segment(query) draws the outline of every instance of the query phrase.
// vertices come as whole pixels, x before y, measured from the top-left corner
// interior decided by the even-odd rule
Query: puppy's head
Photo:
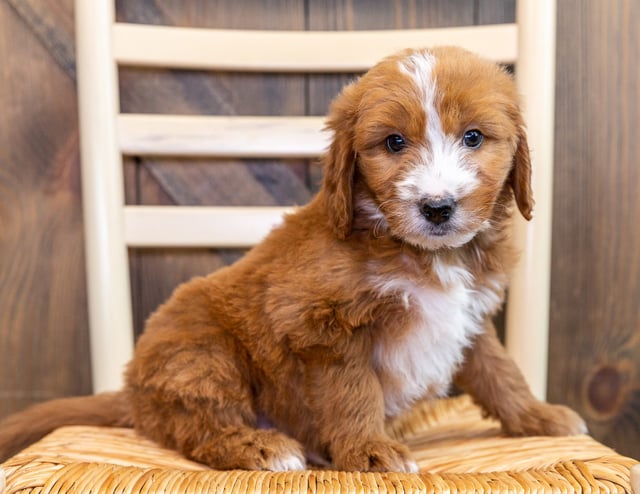
[[[498,66],[459,48],[438,48],[429,50],[410,50],[385,59],[354,83],[346,87],[332,105],[328,121],[334,137],[326,158],[323,191],[327,198],[328,212],[333,229],[342,239],[350,234],[355,214],[368,215],[372,224],[386,228],[391,235],[405,242],[430,250],[463,245],[481,231],[489,228],[498,209],[504,209],[512,193],[523,216],[530,220],[533,203],[531,193],[529,152],[515,85],[510,75]]]

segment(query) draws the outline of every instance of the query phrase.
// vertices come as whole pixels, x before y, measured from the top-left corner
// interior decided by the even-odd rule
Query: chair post
[[[554,123],[556,10],[556,0],[519,0],[517,4],[516,19],[518,26],[519,53],[516,74],[519,90],[523,97],[524,116],[528,127],[528,135],[533,164],[532,185],[536,203],[533,220],[528,223],[518,217],[513,238],[522,251],[520,262],[512,277],[509,294],[507,312],[507,350],[520,366],[534,394],[542,400],[546,397],[547,377],[551,250]]]
[[[123,215],[124,197],[123,166],[117,138],[116,118],[119,108],[116,65],[112,55],[112,26],[114,19],[114,2],[107,0],[92,1],[75,0],[78,89],[84,220],[91,359],[94,392],[121,388],[123,365],[130,359],[133,349],[133,335],[127,251],[124,241]]]

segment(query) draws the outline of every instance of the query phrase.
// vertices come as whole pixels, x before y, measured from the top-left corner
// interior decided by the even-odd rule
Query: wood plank
[[[71,79],[75,79],[75,70],[73,0],[5,0],[27,26],[32,34],[58,65]]]
[[[131,22],[158,25],[168,25],[186,27],[210,28],[257,29],[275,29],[292,30],[304,28],[304,3],[297,0],[271,0],[267,6],[264,1],[256,0],[201,0],[178,1],[172,0],[138,0],[134,2],[127,0],[116,0],[117,18],[118,22]]]
[[[514,24],[467,26],[445,29],[417,29],[350,31],[296,31],[204,29],[119,23],[114,26],[114,55],[119,64],[141,67],[165,67],[250,72],[356,72],[365,71],[382,58],[408,47],[420,47],[440,44],[461,46],[503,63],[513,62],[517,55],[517,30]]]
[[[0,341],[0,416],[45,399],[74,394],[88,394],[91,390],[89,365],[80,186],[75,88],[66,71],[52,58],[39,38],[6,2],[0,2],[0,84],[3,89],[0,93],[0,164],[0,221],[2,228],[0,239]],[[44,5],[42,10],[32,12],[46,19],[49,14]]]
[[[273,227],[281,223],[283,214],[289,212],[291,208],[273,207],[241,207],[137,206],[126,206],[125,211],[125,240],[130,247],[202,247],[247,248],[259,243]]]
[[[304,165],[300,166],[297,162],[282,162],[259,160],[231,161],[225,160],[215,161],[146,158],[142,163],[149,176],[142,179],[154,181],[155,186],[161,189],[161,200],[143,190],[140,203],[148,205],[177,204],[196,206],[270,206],[302,204],[306,203],[310,197],[308,185],[304,180]]]
[[[477,7],[476,22],[479,24],[489,24],[514,22],[515,16],[516,0],[477,0]]]
[[[319,156],[328,146],[330,136],[322,130],[325,124],[323,117],[246,117],[122,114],[118,119],[120,146],[123,153],[131,155],[154,156],[201,156],[250,158],[254,157],[267,158],[311,158]]]
[[[549,400],[569,403],[584,415],[593,436],[629,456],[640,457],[639,426],[640,414],[640,312],[637,307],[640,296],[640,199],[637,193],[640,183],[637,158],[640,154],[640,142],[635,134],[640,113],[640,75],[635,62],[640,55],[640,39],[636,31],[640,18],[640,5],[635,0],[618,0],[604,3],[563,0],[558,3],[557,106],[553,233],[549,392]]]

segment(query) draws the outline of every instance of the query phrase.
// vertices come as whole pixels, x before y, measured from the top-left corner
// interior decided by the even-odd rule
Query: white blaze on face
[[[464,163],[468,151],[462,144],[459,136],[445,134],[437,107],[437,84],[433,72],[436,60],[431,53],[416,53],[399,62],[400,70],[411,77],[420,91],[427,119],[425,133],[427,145],[421,151],[422,163],[418,163],[399,185],[399,196],[406,200],[419,200],[426,197],[434,199],[448,197],[458,200],[471,192],[479,184],[479,179],[472,169]]]

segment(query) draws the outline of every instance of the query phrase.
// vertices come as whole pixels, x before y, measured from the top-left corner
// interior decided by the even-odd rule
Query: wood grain
[[[550,331],[549,396],[552,401],[568,402],[584,415],[594,436],[629,456],[640,457],[640,242],[640,173],[638,169],[640,150],[637,129],[640,112],[640,78],[637,64],[640,48],[637,26],[640,21],[640,5],[635,0],[616,0],[609,2],[584,2],[577,0],[559,1],[558,21],[557,99],[552,282]]]
[[[0,416],[41,400],[58,396],[90,392],[88,345],[84,269],[75,88],[66,65],[48,51],[57,39],[69,39],[64,24],[58,25],[54,20],[60,12],[51,5],[51,12],[42,4],[29,4],[29,16],[24,18],[9,4],[1,2],[0,10],[0,96],[0,265]],[[47,23],[60,29],[48,32],[48,43],[43,43],[41,27]]]
[[[477,4],[475,16],[477,24],[488,24],[508,22],[513,22],[515,18],[515,14],[516,0],[477,0]]]
[[[39,42],[46,51],[48,56],[73,80],[75,80],[75,72],[74,31],[73,0],[5,0],[8,5],[28,28],[33,40]]]

